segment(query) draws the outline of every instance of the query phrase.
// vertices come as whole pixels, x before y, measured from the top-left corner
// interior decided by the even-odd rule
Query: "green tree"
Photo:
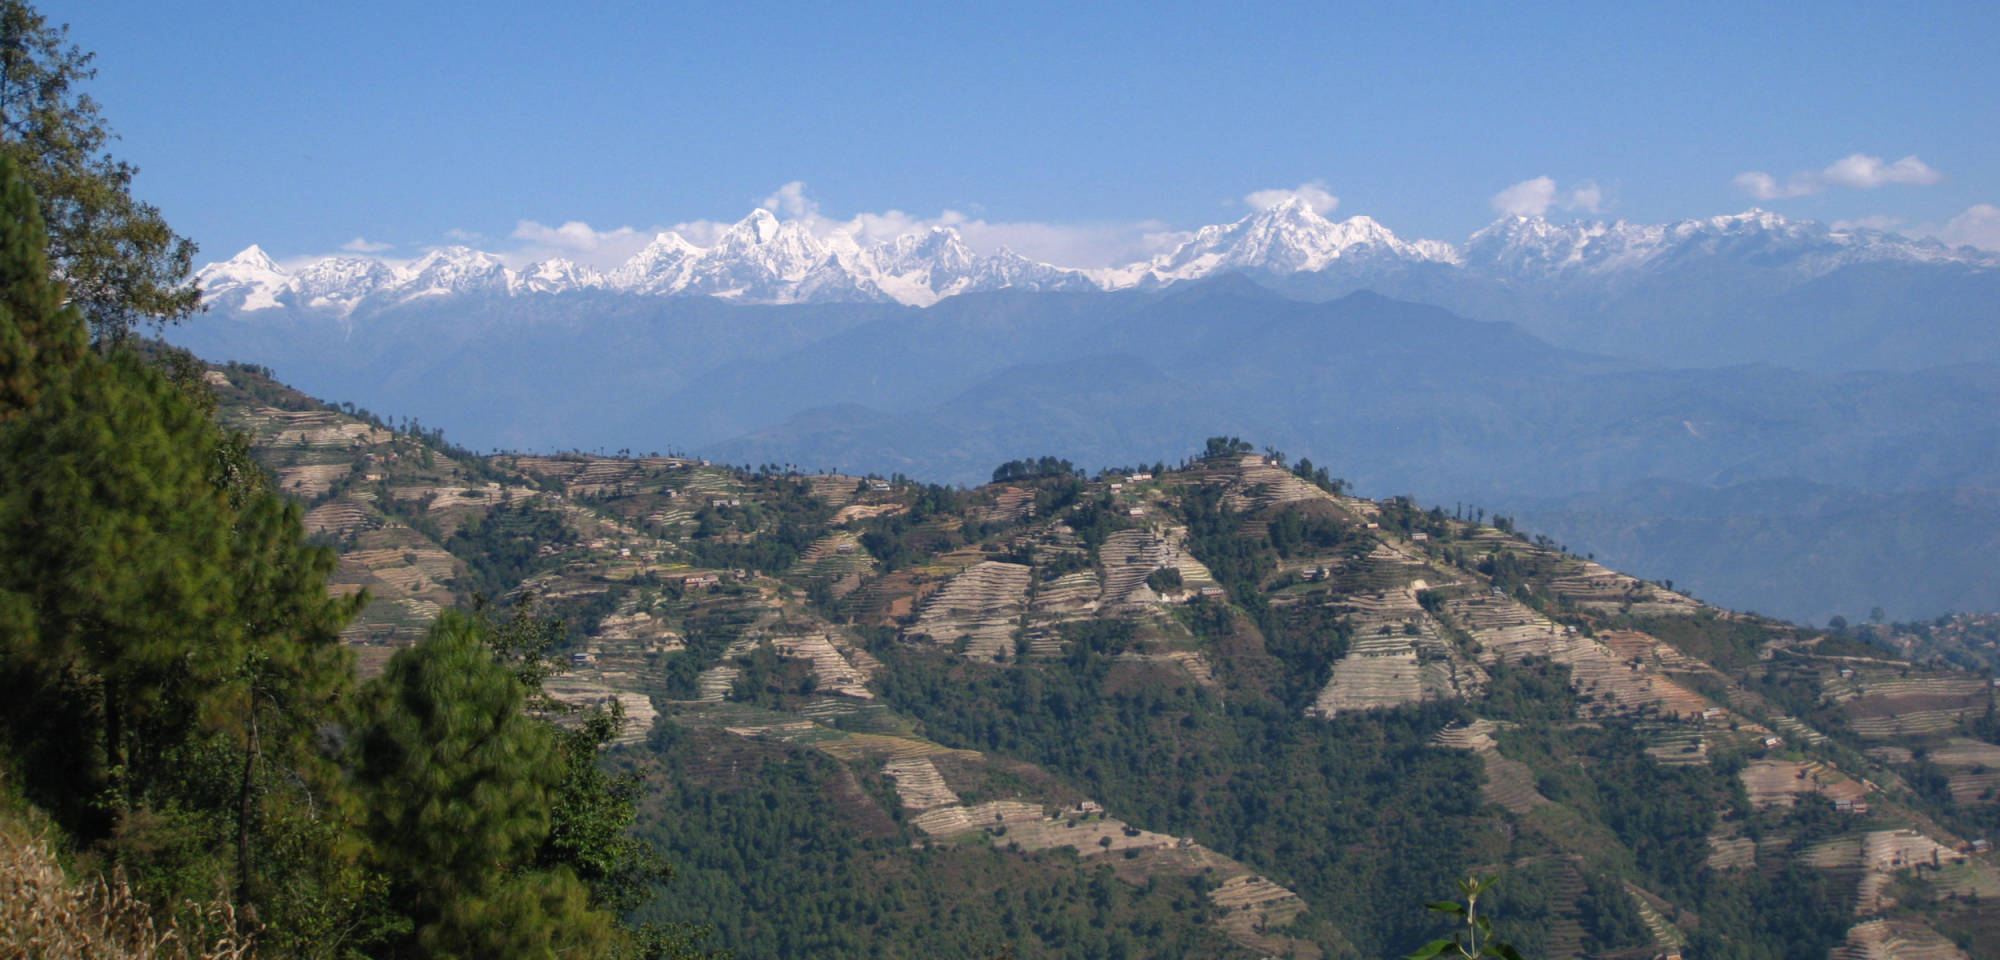
[[[384,674],[366,690],[357,732],[358,769],[376,861],[394,883],[393,900],[409,918],[412,935],[394,947],[395,955],[452,957],[591,956],[608,954],[614,943],[613,916],[590,904],[591,891],[568,864],[536,866],[537,855],[550,839],[554,801],[564,779],[562,752],[554,731],[525,713],[530,692],[510,668],[497,659],[479,619],[447,611],[422,642],[392,658]]]
[[[543,682],[567,669],[566,661],[554,654],[567,636],[562,620],[536,614],[533,595],[521,597],[507,620],[493,620],[483,608],[472,617],[472,630],[522,687],[524,712],[546,725],[555,739],[561,775],[549,793],[551,824],[533,862],[540,868],[568,867],[592,888],[593,902],[623,914],[650,898],[654,886],[672,879],[673,871],[652,849],[631,835],[640,785],[637,775],[612,776],[599,764],[600,752],[615,740],[626,720],[615,700],[609,708],[580,709],[560,702],[545,692]]]
[[[336,772],[316,743],[319,726],[351,686],[351,665],[337,635],[360,601],[331,599],[323,582],[335,563],[331,552],[305,546],[299,510],[241,474],[242,439],[219,431],[194,396],[132,350],[87,351],[84,319],[50,278],[36,202],[12,160],[0,154],[0,367],[6,383],[0,394],[0,727],[27,792],[81,843],[117,857],[145,891],[170,901],[210,898],[219,885],[284,923],[354,899],[351,859],[340,854]],[[258,883],[259,870],[286,875],[284,883]]]
[[[87,339],[84,327],[74,315],[64,310],[61,287],[49,282],[50,271],[45,249],[46,237],[32,192],[18,177],[18,166],[0,154],[0,164],[7,187],[0,199],[4,219],[0,219],[0,424],[16,418],[34,408],[51,381],[74,367],[83,354]]]
[[[92,98],[77,89],[95,76],[91,55],[68,43],[68,27],[50,27],[41,14],[23,0],[0,0],[0,153],[12,158],[37,197],[47,232],[48,259],[99,341],[119,341],[144,317],[160,323],[175,322],[200,309],[200,292],[188,279],[196,246],[168,226],[156,207],[134,200],[129,189],[137,169],[105,152],[114,137]]]
[[[1215,436],[1207,438],[1202,459],[1213,459],[1237,456],[1250,453],[1254,448],[1252,444],[1233,436]]]

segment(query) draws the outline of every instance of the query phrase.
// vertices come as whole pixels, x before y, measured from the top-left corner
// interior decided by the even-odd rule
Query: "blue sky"
[[[1999,246],[2000,189],[1999,4],[1130,4],[906,4],[194,3],[42,0],[41,10],[99,58],[94,94],[142,174],[134,189],[218,259],[256,241],[281,258],[368,247],[391,259],[466,236],[484,249],[569,248],[608,258],[658,227],[735,220],[767,198],[782,209],[891,226],[951,217],[972,225],[967,238],[1081,265],[1131,256],[1177,231],[1242,217],[1252,193],[1311,185],[1336,217],[1367,213],[1403,235],[1458,241],[1508,208],[1653,221],[1736,212],[1753,205],[1824,221],[1862,221]]]

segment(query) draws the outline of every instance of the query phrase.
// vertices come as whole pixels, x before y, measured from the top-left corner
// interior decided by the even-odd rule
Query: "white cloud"
[[[936,227],[954,228],[973,252],[986,255],[1005,247],[1030,259],[1081,269],[1115,267],[1148,260],[1185,242],[1192,234],[1158,220],[1065,223],[988,220],[975,203],[966,210],[946,208],[931,216],[895,209],[859,212],[847,218],[827,217],[801,180],[782,184],[755,205],[790,221],[799,222],[821,239],[843,234],[864,246]],[[627,262],[660,232],[671,230],[697,246],[710,247],[736,222],[700,219],[642,229],[629,226],[600,229],[578,219],[552,225],[521,218],[507,235],[508,243],[495,241],[478,232],[459,228],[444,231],[450,241],[485,248],[513,269],[560,256],[603,271]],[[1323,214],[1332,211],[1339,201],[1317,180],[1289,190],[1256,191],[1244,199],[1247,204],[1266,207],[1296,196]],[[346,249],[371,255],[390,248],[357,238]],[[407,261],[375,257],[394,267]],[[300,264],[319,258],[300,258]]]
[[[1290,189],[1271,189],[1255,191],[1242,198],[1245,203],[1254,209],[1262,210],[1271,208],[1294,198],[1302,199],[1317,213],[1323,216],[1333,211],[1339,203],[1339,198],[1331,193],[1323,180],[1314,180]]]
[[[816,220],[816,234],[846,233],[863,246],[938,227],[955,229],[969,248],[980,254],[989,254],[1004,247],[1030,259],[1084,269],[1120,265],[1149,258],[1185,240],[1188,234],[1171,230],[1159,220],[1065,224],[1030,221],[991,221],[948,208],[928,218],[893,209],[879,212],[862,212],[845,221]]]
[[[1861,230],[1888,231],[1896,229],[1906,222],[1903,218],[1879,214],[1865,216],[1852,219],[1834,221],[1830,226],[1833,230],[1842,231]]]
[[[862,212],[845,221],[818,221],[822,233],[838,232],[848,234],[862,245],[889,240],[901,235],[928,230],[934,227],[960,228],[977,221],[961,212],[947,208],[934,217],[923,217],[910,214],[897,208],[879,212]]]
[[[1155,220],[1085,224],[1056,224],[1036,222],[991,222],[976,219],[957,226],[969,247],[986,254],[1004,246],[1028,258],[1067,267],[1086,269],[1125,265],[1169,251],[1190,237],[1190,233],[1170,229],[1166,224]]]
[[[317,253],[274,258],[274,261],[281,271],[288,273],[294,273],[303,268],[341,254]],[[362,255],[394,270],[399,270],[414,262],[415,257],[386,257],[363,252]],[[350,254],[356,251],[348,251],[343,251]]]
[[[1750,171],[1737,175],[1731,183],[1757,200],[1774,200],[1817,194],[1831,187],[1874,189],[1889,185],[1929,186],[1941,182],[1942,174],[1913,155],[1891,162],[1885,162],[1882,158],[1856,153],[1835,161],[1821,170],[1794,172],[1782,182],[1764,171]]]
[[[1172,247],[1188,237],[1157,220],[1065,224],[1031,221],[991,221],[949,208],[934,216],[919,216],[895,209],[878,212],[862,212],[845,221],[818,220],[816,231],[823,235],[834,232],[847,233],[863,246],[938,227],[955,229],[968,247],[978,254],[990,254],[1004,247],[1028,258],[1067,267],[1087,269],[1122,265],[1149,258]]]
[[[820,238],[844,233],[863,246],[938,227],[953,228],[976,254],[989,254],[1004,246],[1027,258],[1084,269],[1128,264],[1170,249],[1188,236],[1156,220],[1067,224],[1027,221],[992,221],[961,210],[946,208],[931,216],[895,209],[859,212],[845,219],[826,216],[803,182],[793,181],[779,187],[758,205],[786,219],[799,221]],[[711,246],[733,223],[709,220],[694,220],[675,224],[670,228],[698,246]],[[1296,193],[1329,209],[1336,200],[1319,185],[1306,184],[1297,191],[1283,191],[1288,196]]]
[[[726,230],[734,224],[730,222],[707,220],[696,220],[676,223],[666,229],[680,235],[694,245],[703,247],[712,246]]]
[[[357,236],[351,240],[341,245],[340,249],[344,251],[365,254],[374,254],[391,248],[393,245],[388,243],[367,241],[364,237]]]
[[[1733,184],[1747,194],[1759,200],[1769,200],[1801,194],[1788,192],[1770,174],[1759,171],[1750,171],[1738,175],[1731,180]],[[1812,192],[1810,189],[1802,192]]]
[[[525,242],[521,247],[498,254],[509,266],[517,268],[525,264],[561,256],[599,269],[606,269],[623,263],[649,243],[654,233],[623,226],[608,230],[598,230],[581,221],[569,221],[553,227],[526,219],[518,221],[509,238]]]
[[[1556,205],[1568,210],[1596,214],[1602,212],[1605,202],[1604,189],[1594,181],[1584,181],[1567,191],[1559,191],[1556,181],[1547,176],[1540,176],[1511,185],[1495,194],[1489,201],[1490,206],[1502,214],[1529,217],[1540,217]]]
[[[1942,175],[1913,155],[1885,165],[1881,158],[1868,156],[1856,153],[1835,162],[1822,171],[1822,178],[1829,184],[1860,189],[1872,189],[1891,184],[1922,186],[1934,185],[1942,180]]]
[[[1507,187],[1493,196],[1489,202],[1494,209],[1505,214],[1531,217],[1542,216],[1555,201],[1556,185],[1552,177],[1540,176]]]
[[[549,227],[532,220],[520,220],[510,235],[513,239],[525,240],[532,244],[582,252],[594,251],[607,244],[622,244],[638,234],[632,227],[621,227],[608,231],[598,231],[581,221],[568,221],[557,227]]]
[[[1941,241],[1952,246],[1972,246],[1987,250],[2000,251],[2000,206],[1989,204],[1976,204],[1949,220],[1941,227],[1930,230],[1919,229],[1911,232],[1934,236]]]
[[[796,219],[813,220],[818,219],[819,211],[818,204],[806,196],[804,182],[795,180],[781,186],[761,202],[760,206],[786,219]]]
[[[1579,210],[1593,215],[1602,213],[1605,201],[1604,189],[1594,181],[1586,181],[1572,189],[1565,203],[1566,209]]]
[[[1863,230],[1896,231],[1910,237],[1935,239],[1952,247],[1970,246],[1991,251],[2000,251],[2000,206],[1989,204],[1975,204],[1942,224],[1933,221],[1910,225],[1906,218],[1879,214],[1832,222],[1831,227],[1836,230]]]

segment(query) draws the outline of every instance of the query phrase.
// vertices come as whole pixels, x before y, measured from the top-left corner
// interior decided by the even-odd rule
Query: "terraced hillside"
[[[1372,957],[1403,952],[1437,932],[1420,906],[1465,872],[1500,872],[1495,916],[1528,955],[1548,957],[1911,957],[2000,955],[2000,862],[1981,840],[2000,839],[2000,726],[1988,677],[1863,640],[1713,608],[1516,533],[1394,499],[1367,500],[1237,449],[1163,470],[1049,471],[970,491],[859,477],[744,471],[677,457],[479,455],[293,394],[249,367],[213,371],[225,419],[249,433],[278,484],[305,502],[308,528],[342,553],[335,590],[368,590],[373,601],[347,634],[373,670],[447,605],[527,606],[564,624],[563,673],[547,687],[571,703],[618,704],[627,726],[606,759],[644,784],[644,833],[682,872],[645,914],[708,923],[738,956],[1015,956]]]

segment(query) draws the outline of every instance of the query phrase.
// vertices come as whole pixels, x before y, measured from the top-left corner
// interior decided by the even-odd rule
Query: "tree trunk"
[[[121,699],[114,684],[106,681],[103,686],[102,698],[104,717],[104,757],[109,789],[121,809],[116,814],[122,814],[123,808],[129,806],[129,798],[126,794],[128,784]]]
[[[248,905],[251,882],[250,851],[250,817],[253,794],[254,768],[260,753],[260,743],[257,731],[254,703],[249,715],[245,741],[245,753],[239,789],[237,843],[237,883],[236,900],[239,905]]]

